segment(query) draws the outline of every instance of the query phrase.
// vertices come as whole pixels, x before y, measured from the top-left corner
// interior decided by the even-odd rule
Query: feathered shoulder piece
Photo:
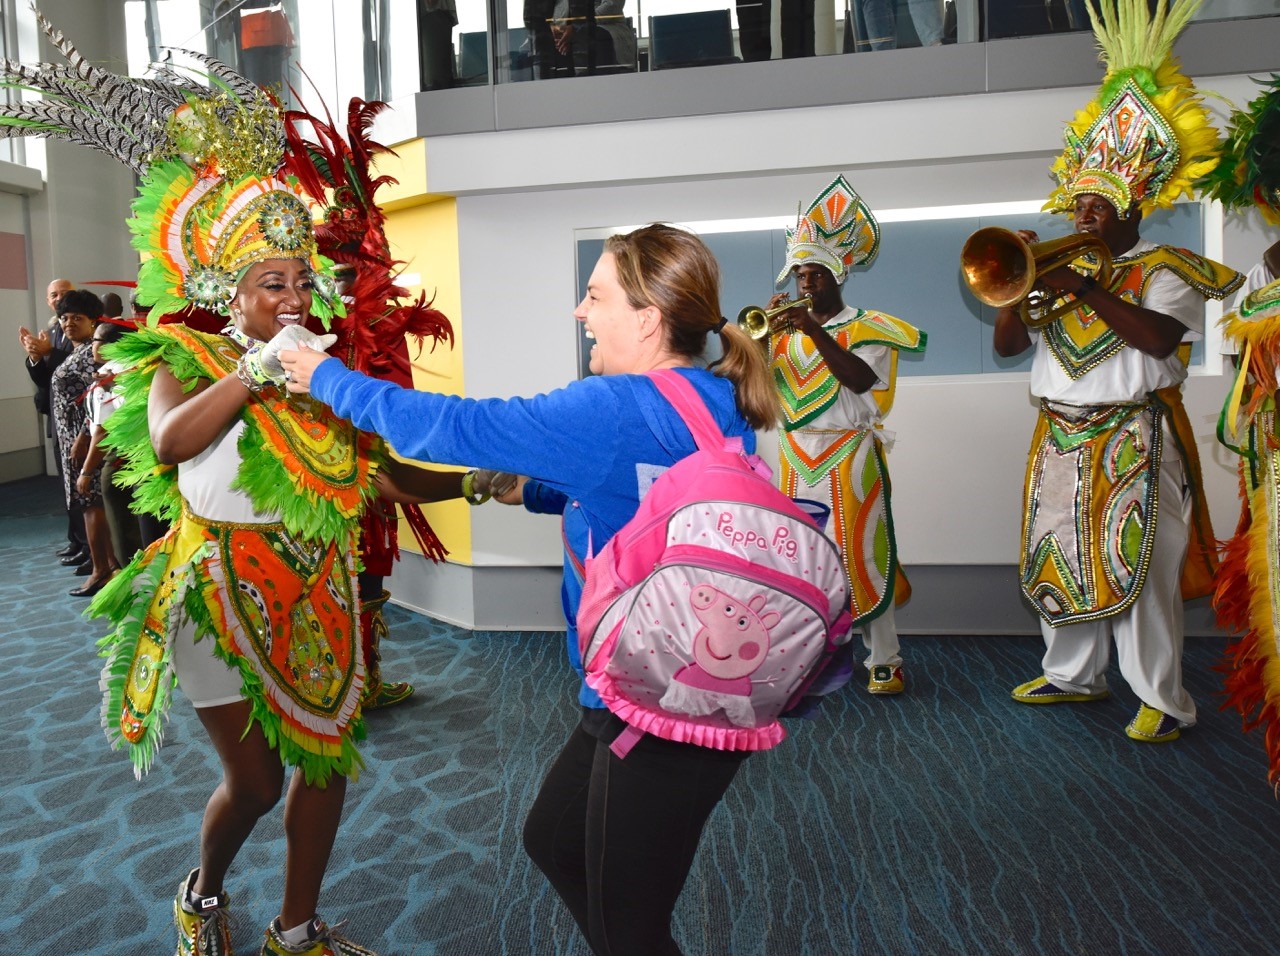
[[[1051,167],[1058,184],[1045,207],[1055,212],[1071,212],[1078,195],[1089,193],[1105,196],[1122,214],[1136,204],[1144,214],[1170,205],[1182,195],[1191,196],[1193,184],[1218,165],[1221,149],[1220,138],[1192,81],[1182,73],[1171,52],[1175,40],[1198,9],[1203,0],[1085,0],[1107,72],[1094,99],[1078,114],[1065,131],[1066,148]]]
[[[1259,82],[1264,90],[1242,110],[1233,110],[1229,121],[1222,161],[1213,172],[1202,181],[1201,186],[1207,195],[1222,202],[1227,208],[1240,209],[1255,204],[1269,224],[1280,226],[1280,76],[1274,75],[1268,80]]]
[[[89,64],[68,39],[37,11],[39,26],[68,63],[28,66],[8,60],[0,61],[0,86],[41,93],[43,99],[0,106],[0,136],[47,136],[98,149],[126,164],[142,178],[130,223],[134,246],[147,256],[138,279],[138,298],[152,307],[149,320],[194,306],[225,313],[242,273],[254,263],[275,258],[307,259],[318,282],[312,311],[325,322],[338,308],[326,263],[318,257],[308,209],[294,184],[279,174],[286,146],[283,113],[273,97],[227,66],[202,54],[180,50],[203,67],[184,77],[169,63],[160,65],[151,79],[122,76]]]

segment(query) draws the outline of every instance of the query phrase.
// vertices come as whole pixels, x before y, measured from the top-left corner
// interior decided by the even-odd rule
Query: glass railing
[[[497,32],[491,62],[485,44],[490,42],[483,23],[459,24],[457,33],[458,69],[453,85],[487,83],[491,74],[501,83],[565,77],[602,75],[934,45],[977,39],[976,29],[962,30],[963,10],[974,7],[970,0],[901,0],[815,0],[782,4],[781,0],[743,0],[720,7],[688,0],[530,0],[506,4],[506,26]]]
[[[417,92],[572,77],[611,75],[753,61],[869,52],[1089,30],[1084,0],[791,0],[578,0],[209,0],[125,0],[131,71],[139,71],[167,45],[213,54],[264,85],[285,91],[298,87],[308,102],[339,103],[352,95],[391,100]],[[1205,0],[1199,20],[1280,15],[1280,0]]]

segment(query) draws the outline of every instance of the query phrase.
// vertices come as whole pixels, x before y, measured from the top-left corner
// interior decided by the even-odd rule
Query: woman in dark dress
[[[83,513],[92,564],[91,576],[83,586],[69,591],[72,596],[93,596],[109,578],[116,563],[112,555],[112,546],[104,509],[100,483],[101,469],[91,473],[86,492],[77,491],[77,484],[88,449],[88,433],[85,427],[87,412],[83,397],[94,381],[96,371],[91,340],[102,314],[102,305],[97,296],[86,290],[70,290],[58,301],[57,312],[64,333],[74,347],[73,352],[52,374],[50,389],[52,413],[56,420],[63,479],[68,508],[79,508]]]

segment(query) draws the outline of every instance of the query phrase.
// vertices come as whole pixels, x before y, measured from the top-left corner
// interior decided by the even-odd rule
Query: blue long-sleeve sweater
[[[561,597],[568,625],[567,642],[570,662],[581,678],[576,621],[582,586],[575,565],[580,567],[590,550],[597,552],[636,513],[640,499],[659,473],[697,449],[681,418],[644,375],[614,375],[588,378],[534,398],[476,400],[409,390],[348,370],[338,361],[323,361],[311,377],[310,393],[360,428],[382,435],[404,457],[435,463],[482,467],[531,477],[525,488],[525,504],[532,511],[562,514],[566,556]],[[692,383],[726,436],[741,436],[748,451],[755,451],[755,434],[736,407],[732,383],[703,369],[682,368],[678,371]],[[601,708],[600,699],[583,682],[578,698],[585,706]]]

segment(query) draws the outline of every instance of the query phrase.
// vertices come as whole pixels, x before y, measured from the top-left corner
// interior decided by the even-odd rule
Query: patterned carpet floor
[[[1200,725],[1169,746],[1134,745],[1122,733],[1137,702],[1116,673],[1108,702],[1035,708],[1013,704],[1007,690],[1038,672],[1039,638],[914,638],[904,640],[910,689],[901,698],[873,699],[854,686],[835,696],[817,721],[792,724],[792,740],[747,762],[709,828],[677,912],[677,937],[689,956],[827,956],[831,954],[1263,954],[1280,952],[1280,805],[1267,784],[1260,737],[1241,735],[1238,718],[1218,711],[1220,640],[1192,640],[1186,653],[1187,682],[1201,709]],[[574,722],[573,689],[558,634],[467,632],[391,607],[387,676],[414,680],[419,693],[403,707],[370,715],[365,772],[352,789],[321,903],[327,919],[349,918],[347,933],[385,956],[585,956],[570,918],[520,850],[519,830],[542,775]],[[95,625],[78,616],[85,604],[65,595],[77,581],[51,557],[64,525],[53,480],[33,480],[0,486],[0,641],[0,954],[172,954],[171,901],[179,880],[196,861],[199,816],[219,773],[189,704],[179,693],[156,769],[137,783],[125,758],[108,750],[99,725]],[[283,835],[279,810],[261,822],[230,874],[237,953],[255,953],[280,896]]]

